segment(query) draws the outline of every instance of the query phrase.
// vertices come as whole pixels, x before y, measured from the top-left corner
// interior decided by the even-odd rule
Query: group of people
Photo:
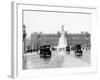
[[[90,47],[84,46],[79,45],[71,46],[68,45],[65,50],[66,50],[66,53],[70,54],[71,51],[74,51],[75,53],[75,55],[81,55],[81,56],[89,51],[90,51]],[[27,53],[31,53],[35,52],[39,53],[40,51],[40,49],[28,49],[24,52]],[[51,52],[56,50],[58,49],[54,47],[49,45],[50,49]],[[41,47],[40,46],[40,48],[41,48]]]

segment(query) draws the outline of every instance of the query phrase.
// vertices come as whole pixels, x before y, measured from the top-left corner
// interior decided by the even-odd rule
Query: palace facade
[[[27,47],[32,49],[36,49],[43,45],[47,45],[56,46],[58,45],[59,39],[61,35],[60,36],[60,32],[57,32],[57,34],[44,34],[41,32],[39,33],[36,32],[32,33],[30,38],[26,38],[26,49]],[[91,46],[91,42],[90,38],[91,38],[90,34],[87,32],[83,33],[83,32],[79,34],[80,33],[76,34],[70,34],[72,33],[68,34],[69,33],[65,32],[65,36],[67,41],[67,45],[69,45],[73,46],[79,44],[84,45],[90,47]]]

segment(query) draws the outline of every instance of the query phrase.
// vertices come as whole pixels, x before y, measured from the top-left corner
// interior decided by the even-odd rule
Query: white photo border
[[[94,38],[95,40],[95,26],[97,26],[96,23],[96,8],[88,7],[82,7],[66,6],[62,6],[50,5],[46,5],[32,4],[28,4],[22,3],[12,2],[12,12],[13,16],[12,21],[12,31],[13,35],[12,36],[13,40],[12,41],[13,45],[12,48],[13,48],[11,56],[12,58],[12,69],[11,73],[12,77],[16,78],[19,77],[35,77],[35,76],[39,77],[41,76],[60,75],[64,74],[64,75],[68,74],[77,73],[81,73],[92,72],[96,72],[97,68],[96,69],[97,65],[97,59],[96,46]],[[91,40],[91,66],[87,67],[83,67],[71,68],[62,68],[46,69],[39,69],[23,70],[22,61],[23,54],[22,54],[23,52],[22,47],[23,49],[22,44],[23,44],[22,41],[22,33],[23,17],[23,10],[41,10],[39,11],[43,10],[45,11],[66,12],[82,13],[91,14],[92,16],[92,25],[91,29],[92,27]]]

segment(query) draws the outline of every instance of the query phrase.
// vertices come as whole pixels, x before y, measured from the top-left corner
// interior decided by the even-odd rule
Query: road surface
[[[77,67],[86,66],[90,66],[91,61],[90,60],[90,56],[91,58],[90,53],[91,52],[87,52],[81,57],[76,57],[74,52],[72,51],[71,50],[70,54],[67,54],[63,56],[64,55],[60,55],[58,51],[53,51],[52,53],[52,57],[48,59],[44,59],[39,57],[39,54],[35,53],[37,52],[31,53],[29,53],[24,55],[23,64],[23,69],[34,69],[49,68],[53,68],[68,67]]]

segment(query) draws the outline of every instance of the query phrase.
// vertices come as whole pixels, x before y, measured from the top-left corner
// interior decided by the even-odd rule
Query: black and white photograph
[[[28,78],[37,76],[37,77],[62,75],[82,73],[87,73],[96,72],[97,68],[97,52],[96,45],[97,41],[95,41],[97,35],[95,34],[96,32],[96,17],[97,19],[96,13],[96,9],[97,8],[93,7],[74,5],[67,5],[69,4],[63,5],[43,4],[25,3],[17,2],[13,2],[12,5],[12,41],[11,66],[11,73],[12,77],[17,78]]]
[[[82,12],[58,11],[40,10],[29,10],[25,9],[27,10],[23,10],[22,17],[22,33],[23,37],[22,42],[23,42],[22,47],[22,56],[22,65],[23,70],[34,69],[60,68],[71,68],[82,67],[91,66],[91,35],[92,17],[91,13],[86,12]]]

